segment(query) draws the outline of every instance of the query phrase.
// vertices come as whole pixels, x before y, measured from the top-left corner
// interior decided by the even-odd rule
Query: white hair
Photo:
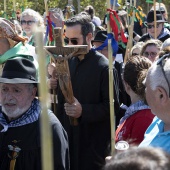
[[[44,21],[42,16],[37,12],[32,9],[28,8],[29,9],[25,9],[21,14],[20,21],[23,20],[24,17],[28,15],[28,16],[32,16],[35,20],[39,27],[40,26],[44,27]]]
[[[139,49],[140,52],[142,48],[142,46],[146,43],[142,42],[137,42],[131,49],[130,54],[132,57],[132,54],[135,49]]]
[[[164,50],[165,48],[170,46],[170,38],[169,38],[165,40],[162,45],[161,50]]]
[[[160,65],[157,65],[157,62],[154,62],[150,68],[149,68],[147,76],[147,80],[149,77],[150,82],[149,80],[150,84],[149,84],[152,90],[154,90],[159,86],[163,88],[164,88],[167,93],[168,94],[169,94],[169,90],[170,90],[168,86],[167,82],[162,71],[162,69]],[[167,59],[169,60],[165,61],[165,65],[163,67],[165,74],[167,78],[168,82],[170,82],[170,59]]]

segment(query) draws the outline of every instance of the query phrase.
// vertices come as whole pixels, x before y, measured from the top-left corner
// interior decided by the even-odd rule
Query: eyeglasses
[[[26,25],[26,24],[30,26],[31,25],[36,22],[31,20],[25,21],[27,20],[21,20],[21,25]]]
[[[140,54],[137,53],[132,53],[132,56],[136,56]]]
[[[78,44],[78,40],[77,39],[79,38],[71,38],[65,37],[64,40],[65,44],[69,44],[69,40],[73,45],[77,45]]]
[[[163,55],[159,60],[158,58],[157,65],[160,65],[161,67],[162,72],[166,81],[168,85],[169,93],[169,99],[170,97],[170,85],[167,77],[165,73],[164,68],[165,63],[167,60],[165,59],[170,58],[170,53],[168,54]]]
[[[150,29],[153,27],[154,29],[155,27],[155,25],[147,25],[147,28]],[[158,28],[160,24],[156,24],[156,28]]]
[[[146,57],[152,56],[151,57],[153,58],[157,56],[157,53],[155,52],[149,52],[151,53],[147,52],[145,52],[142,54]]]

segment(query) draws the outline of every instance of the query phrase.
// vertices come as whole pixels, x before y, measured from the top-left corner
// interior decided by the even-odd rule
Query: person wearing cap
[[[124,63],[120,63],[116,61],[115,61],[113,57],[113,62],[114,68],[113,66],[114,82],[114,97],[115,101],[114,104],[116,119],[116,128],[122,116],[124,116],[124,111],[120,109],[120,105],[123,103],[127,105],[131,104],[130,103],[129,101],[129,97],[127,97],[122,81],[121,77],[122,71],[122,64]],[[95,51],[97,51],[101,53],[107,58],[108,58],[108,46],[106,46],[101,50],[97,49],[103,44],[104,44],[105,40],[107,40],[107,31],[98,31],[94,39],[93,41],[92,39],[92,44]]]
[[[156,2],[155,7],[156,5],[156,11],[159,11],[167,22],[164,23],[164,27],[168,29],[169,31],[170,29],[170,24],[168,22],[168,12],[166,7],[164,3],[160,3]],[[152,6],[151,10],[154,10],[154,6]]]
[[[0,112],[0,169],[5,170],[9,169],[26,170],[41,170],[42,168],[41,152],[40,129],[41,108],[41,104],[38,99],[37,88],[38,83],[36,73],[36,69],[33,63],[29,60],[21,57],[11,59],[7,60],[3,69],[2,75],[0,78],[0,102],[1,100]],[[48,110],[49,121],[52,131],[54,170],[69,170],[68,140],[67,135],[64,129],[52,111]]]
[[[121,69],[121,64],[120,64],[116,61],[115,60],[113,66],[114,82],[114,97],[115,101],[114,104],[114,108],[116,116],[116,126],[118,125],[120,118],[124,115],[119,112],[120,110],[120,105],[123,101],[122,102],[122,97],[121,95],[124,90],[122,82],[120,77],[121,75],[121,71],[120,73]],[[108,58],[108,46],[106,46],[101,50],[97,50],[97,48],[101,46],[105,41],[107,38],[107,31],[98,31],[94,39],[93,41],[92,39],[92,43],[94,50],[96,50],[101,53],[107,58]]]
[[[162,15],[159,11],[156,11],[156,39],[158,39],[163,42],[168,38],[170,37],[170,31],[166,28],[164,28],[164,24],[166,21]],[[155,34],[154,17],[154,11],[152,10],[150,11],[149,12],[147,16],[146,23],[145,23],[147,26],[147,33],[142,36],[139,40],[140,41],[144,41],[144,42],[150,39],[155,39]]]

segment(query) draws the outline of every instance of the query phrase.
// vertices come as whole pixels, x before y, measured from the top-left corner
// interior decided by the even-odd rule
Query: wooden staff
[[[13,9],[14,13],[15,17],[14,15],[15,19],[16,19],[16,0],[13,0]]]
[[[127,45],[124,59],[124,63],[126,63],[128,58],[129,58],[129,51],[131,50],[132,46],[133,42],[132,44],[133,40],[133,35],[134,23],[135,11],[133,8],[133,15],[131,19],[131,21],[128,27],[129,36],[128,37],[128,41]],[[136,7],[136,0],[134,0],[134,7]],[[131,5],[129,6],[132,6],[132,1],[131,3],[130,1]]]
[[[52,135],[51,128],[49,123],[49,119],[47,110],[48,92],[46,82],[46,69],[43,68],[46,68],[46,62],[45,64],[46,59],[43,48],[43,31],[39,30],[37,30],[37,31],[35,34],[35,38],[37,46],[37,52],[39,67],[39,81],[42,83],[39,83],[39,91],[41,98],[40,97],[42,109],[41,120],[41,143],[42,153],[41,151],[42,157],[42,166],[43,170],[53,170],[53,150],[52,140]]]
[[[156,16],[156,0],[154,0],[154,27],[155,33],[154,34],[154,38],[157,39],[157,29]]]
[[[6,0],[4,0],[4,18],[6,18]]]
[[[54,113],[57,117],[57,113],[56,102],[56,90],[55,89],[52,90],[53,92],[52,91],[53,95],[53,99],[54,103],[53,108]],[[45,7],[46,15],[47,16],[49,16],[48,4],[47,3],[48,0],[44,0]],[[51,58],[50,61],[52,61]]]
[[[51,90],[53,91],[53,103],[54,101],[53,110],[55,115],[57,116],[57,112],[56,101],[56,90],[55,89]],[[50,58],[50,63],[51,65],[53,61],[51,55]],[[53,80],[55,77],[53,74],[52,76]],[[57,80],[56,79],[56,81],[57,81]],[[52,95],[52,94],[51,93],[51,95]]]
[[[82,12],[80,10],[80,0],[77,0],[78,8],[78,13]]]
[[[113,50],[111,44],[111,39],[108,39],[108,50],[109,66],[109,92],[110,108],[110,117],[111,133],[111,154],[114,155],[115,151],[115,122],[114,105],[114,94],[113,87],[114,83],[113,70]],[[107,15],[107,33],[111,33],[110,20],[110,15],[108,10]],[[110,4],[110,0],[107,0],[107,9],[110,9],[111,5]]]
[[[113,1],[113,5],[112,9],[115,10],[116,2],[116,0]]]
[[[47,17],[49,15],[47,2],[49,0],[44,0],[45,7],[46,15]]]

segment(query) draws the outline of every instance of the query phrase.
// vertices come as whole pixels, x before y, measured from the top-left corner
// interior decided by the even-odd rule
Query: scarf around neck
[[[21,126],[32,123],[33,122],[37,121],[40,115],[41,109],[40,103],[38,99],[34,99],[32,102],[32,103],[29,109],[21,116],[17,119],[13,120],[9,122],[6,119],[3,113],[2,112],[2,107],[0,107],[0,123],[3,127],[3,130],[2,128],[1,132],[5,132],[9,129],[8,128],[12,127],[16,127]]]
[[[133,104],[128,107],[125,105],[124,104],[120,106],[121,108],[126,110],[125,114],[120,120],[119,126],[120,125],[128,118],[134,114],[138,111],[146,109],[150,109],[150,107],[144,103],[145,102],[140,100],[138,101],[137,102]]]

